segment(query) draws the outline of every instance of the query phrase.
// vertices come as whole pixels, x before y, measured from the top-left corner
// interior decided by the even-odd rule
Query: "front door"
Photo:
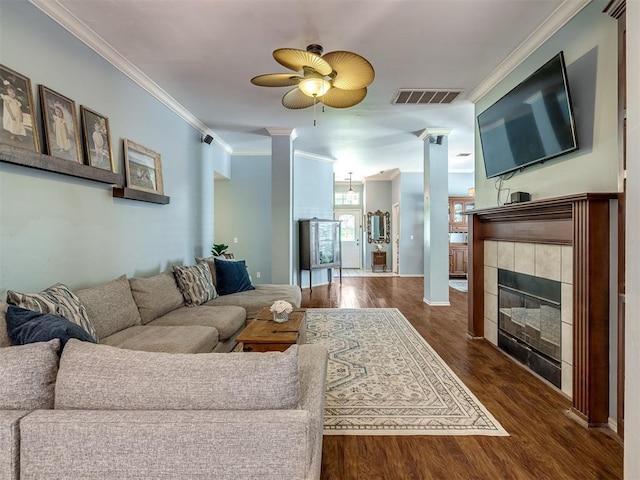
[[[337,210],[334,217],[341,222],[340,233],[341,231],[342,268],[353,268],[357,269],[361,268],[361,251],[360,246],[362,235],[361,218],[362,214],[360,210]]]

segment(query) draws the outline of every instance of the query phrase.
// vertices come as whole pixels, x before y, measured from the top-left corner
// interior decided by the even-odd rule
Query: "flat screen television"
[[[540,68],[477,117],[482,150],[487,178],[496,177],[551,158],[576,150],[578,145],[563,52],[561,52]]]

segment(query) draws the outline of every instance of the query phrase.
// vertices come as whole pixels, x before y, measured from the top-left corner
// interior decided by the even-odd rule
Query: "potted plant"
[[[229,247],[228,245],[221,243],[219,244],[214,244],[211,250],[212,255],[215,256],[223,256],[226,251]]]

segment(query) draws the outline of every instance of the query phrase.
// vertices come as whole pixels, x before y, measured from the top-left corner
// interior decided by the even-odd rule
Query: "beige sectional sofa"
[[[315,345],[294,346],[285,353],[173,354],[133,351],[74,340],[68,340],[58,365],[58,339],[49,342],[0,348],[0,359],[5,367],[0,373],[0,478],[11,480],[24,479],[118,479],[141,478],[165,479],[188,478],[215,479],[320,479],[324,396],[327,367],[327,350]]]
[[[73,292],[80,300],[94,329],[99,343],[126,349],[175,353],[230,352],[236,344],[235,339],[246,324],[246,320],[254,317],[260,309],[271,304],[276,300],[286,300],[296,307],[301,305],[301,289],[294,285],[258,285],[252,290],[220,296],[199,306],[186,306],[184,297],[172,271],[166,271],[150,277],[127,278],[123,275],[109,282]]]

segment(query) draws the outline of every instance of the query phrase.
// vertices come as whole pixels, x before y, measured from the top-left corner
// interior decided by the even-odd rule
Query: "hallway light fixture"
[[[347,198],[350,204],[357,200],[357,195],[355,191],[353,190],[352,185],[352,172],[348,172],[349,174],[349,188],[347,192]]]

